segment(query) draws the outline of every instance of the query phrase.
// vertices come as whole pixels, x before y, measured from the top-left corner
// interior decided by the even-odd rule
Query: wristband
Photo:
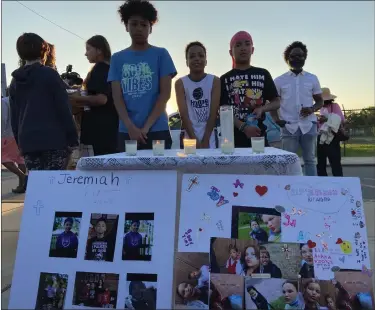
[[[248,125],[244,122],[243,122],[240,127],[239,130],[239,131],[243,132],[244,130],[247,126]]]

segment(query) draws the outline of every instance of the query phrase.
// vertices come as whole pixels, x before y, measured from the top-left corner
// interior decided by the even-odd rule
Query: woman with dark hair
[[[243,271],[241,275],[245,276],[251,276],[254,274],[259,274],[260,272],[260,251],[258,246],[257,245],[253,245],[245,248],[245,250],[242,255],[241,260],[243,268]]]
[[[18,38],[16,46],[19,56],[26,64],[12,73],[13,79],[10,86],[11,123],[15,139],[24,158],[28,170],[66,170],[71,153],[71,148],[78,145],[78,138],[72,115],[66,90],[63,82],[56,71],[44,65],[48,51],[48,44],[39,35],[32,33],[25,33]]]
[[[270,274],[271,278],[282,278],[282,273],[279,267],[273,263],[270,259],[270,254],[267,250],[263,251],[261,249],[260,254],[260,272],[264,274]]]
[[[85,80],[85,87],[87,91],[87,95],[75,96],[70,97],[73,106],[80,107],[85,107],[82,117],[80,142],[84,145],[92,146],[93,152],[95,156],[116,153],[117,149],[118,121],[118,116],[113,101],[111,87],[107,81],[111,56],[111,52],[110,47],[106,39],[100,35],[95,35],[86,41],[86,51],[85,55],[90,63],[95,64],[92,69],[88,74]]]

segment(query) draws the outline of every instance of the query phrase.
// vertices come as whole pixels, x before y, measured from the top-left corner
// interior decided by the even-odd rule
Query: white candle
[[[221,144],[221,149],[223,154],[233,154],[234,152],[234,145],[232,141],[231,143],[228,139],[224,139],[222,143]]]
[[[137,153],[137,141],[133,140],[127,140],[129,141],[125,141],[125,146],[126,154],[129,156],[135,156]]]
[[[163,156],[164,154],[165,144],[164,140],[154,140],[153,143],[153,155],[156,156]]]
[[[194,139],[183,139],[184,147],[184,153],[187,155],[192,155],[196,154],[196,140]]]
[[[252,137],[251,140],[252,147],[252,151],[255,153],[264,153],[265,149],[265,142],[264,137]]]
[[[221,140],[223,144],[226,140],[234,145],[234,128],[233,111],[233,107],[231,106],[224,106],[220,107],[220,122]]]

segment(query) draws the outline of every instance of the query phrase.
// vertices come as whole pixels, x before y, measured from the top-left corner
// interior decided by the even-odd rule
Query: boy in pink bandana
[[[265,117],[265,112],[277,111],[280,106],[279,96],[276,87],[270,74],[266,69],[255,67],[250,65],[251,56],[254,51],[253,41],[251,35],[244,31],[240,31],[233,36],[230,42],[230,48],[229,53],[232,58],[232,69],[221,77],[221,98],[220,105],[232,105],[234,112],[234,127],[235,147],[251,147],[251,137],[263,136],[266,138],[266,131],[267,127],[263,124]],[[266,139],[266,146],[268,144]]]

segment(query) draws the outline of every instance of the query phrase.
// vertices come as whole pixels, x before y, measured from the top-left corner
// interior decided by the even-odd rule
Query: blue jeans
[[[312,127],[308,133],[302,134],[300,128],[292,135],[286,128],[282,128],[282,149],[290,152],[297,153],[300,145],[302,150],[302,155],[304,163],[304,174],[307,176],[316,176],[317,172],[315,156],[316,145],[317,133],[317,126],[315,122]]]

